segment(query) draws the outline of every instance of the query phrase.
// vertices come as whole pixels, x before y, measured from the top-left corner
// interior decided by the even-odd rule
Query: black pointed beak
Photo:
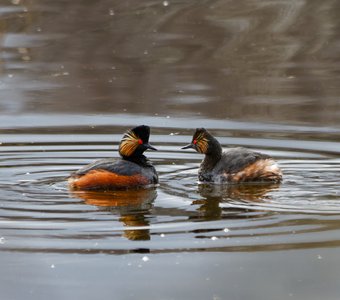
[[[157,149],[148,143],[146,144],[145,145],[146,149],[155,150],[153,151],[158,151],[158,149]]]
[[[190,148],[195,149],[195,147],[193,143],[191,143],[183,147],[180,148],[182,149],[189,149]]]

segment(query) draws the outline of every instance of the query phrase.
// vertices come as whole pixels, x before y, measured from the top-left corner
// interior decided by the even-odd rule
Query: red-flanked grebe
[[[204,128],[198,128],[193,136],[192,142],[181,149],[193,148],[199,153],[206,154],[200,166],[198,177],[200,182],[227,183],[258,182],[279,183],[282,179],[282,173],[276,162],[268,155],[252,151],[241,147],[235,148],[231,148],[226,151],[222,152],[222,148],[219,142]]]
[[[158,150],[149,144],[150,127],[143,125],[129,130],[124,135],[119,146],[120,159],[104,159],[96,161],[72,173],[68,181],[71,188],[77,190],[109,190],[135,188],[159,183],[158,182],[158,176],[153,164],[142,154],[146,149]]]

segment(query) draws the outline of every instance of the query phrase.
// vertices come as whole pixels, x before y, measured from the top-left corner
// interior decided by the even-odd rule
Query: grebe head
[[[150,145],[149,142],[150,130],[150,126],[142,125],[131,129],[126,132],[123,137],[119,146],[119,154],[123,157],[127,157],[138,156],[142,155],[145,150],[149,149],[154,150],[158,150]]]
[[[192,148],[195,150],[199,153],[204,154],[209,154],[221,151],[221,147],[218,141],[204,128],[197,128],[193,136],[191,143],[181,148],[184,149]]]

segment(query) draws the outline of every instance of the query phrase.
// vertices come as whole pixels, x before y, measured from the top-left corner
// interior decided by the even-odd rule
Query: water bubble
[[[4,237],[0,237],[0,244],[5,244],[5,238]]]
[[[109,10],[109,15],[113,16],[114,14],[115,16],[115,11],[112,9]]]
[[[214,236],[210,238],[212,239],[211,240],[215,241],[218,240],[218,237]]]
[[[163,232],[161,235],[160,233],[160,237],[163,237],[161,238],[165,237],[165,235]]]
[[[55,267],[55,265],[53,264],[50,266],[53,270]]]
[[[163,6],[167,7],[169,4],[169,2],[167,1],[163,1]]]
[[[145,262],[149,261],[149,258],[146,256],[145,256],[141,259]]]
[[[222,230],[226,233],[230,231],[228,228],[225,228]]]

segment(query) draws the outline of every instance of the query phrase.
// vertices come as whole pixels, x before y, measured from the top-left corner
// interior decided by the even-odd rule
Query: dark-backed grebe
[[[205,154],[205,157],[201,163],[198,176],[201,182],[227,183],[254,182],[264,182],[279,183],[282,179],[282,173],[276,162],[268,155],[246,149],[241,147],[235,148],[231,148],[223,152],[220,143],[204,128],[198,128],[193,136],[192,142],[181,149],[193,148],[199,153]]]
[[[72,173],[68,181],[71,188],[78,190],[108,190],[133,188],[156,184],[158,183],[158,175],[153,165],[142,153],[148,149],[157,150],[149,144],[150,127],[143,125],[129,130],[124,135],[119,146],[120,159],[104,159],[96,161]]]

